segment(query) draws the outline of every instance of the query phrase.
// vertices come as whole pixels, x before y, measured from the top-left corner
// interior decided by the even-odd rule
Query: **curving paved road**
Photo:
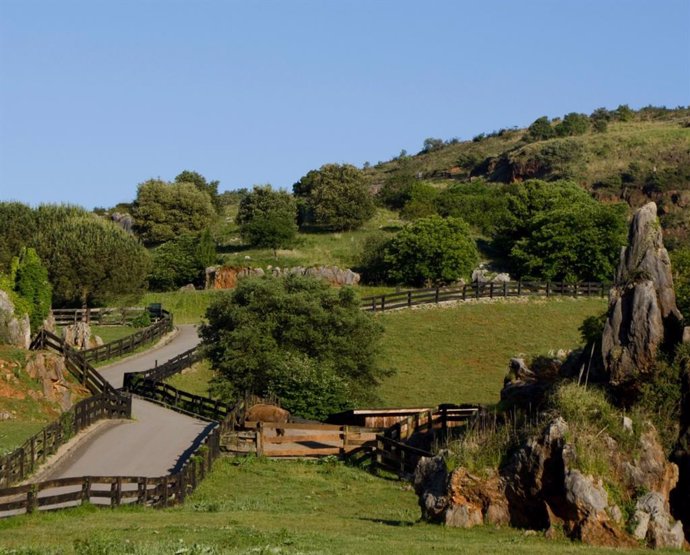
[[[132,420],[122,420],[112,421],[97,429],[81,441],[78,446],[52,465],[48,471],[41,473],[40,480],[89,475],[94,476],[161,476],[176,470],[179,464],[184,461],[187,453],[212,425],[208,422],[186,416],[142,399],[134,398],[132,409]],[[195,326],[178,326],[180,332],[167,344],[99,370],[104,377],[115,387],[121,387],[124,373],[142,371],[153,367],[156,361],[162,363],[191,348],[199,342]]]

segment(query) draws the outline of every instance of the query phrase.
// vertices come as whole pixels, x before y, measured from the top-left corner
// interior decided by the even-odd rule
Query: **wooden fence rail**
[[[15,483],[22,481],[32,474],[48,457],[54,453],[75,434],[101,419],[131,418],[131,396],[111,392],[91,397],[76,404],[56,421],[45,427],[13,452],[0,458],[0,487],[7,487]]]
[[[84,321],[89,321],[94,324],[99,325],[126,325],[144,313],[147,309],[143,307],[124,307],[122,308],[90,308],[86,309],[80,308],[56,309],[52,309],[52,313],[57,325],[69,325]]]
[[[202,359],[201,351],[197,346],[180,354],[164,363],[153,368],[142,372],[132,373],[141,378],[145,378],[152,381],[158,382],[178,373],[185,369],[190,367],[195,363]]]
[[[407,290],[383,295],[364,297],[361,301],[361,308],[366,311],[382,311],[425,304],[429,304],[455,300],[460,301],[483,298],[503,298],[525,296],[540,296],[549,297],[553,296],[588,297],[595,296],[604,297],[608,291],[609,285],[604,283],[594,282],[569,283],[565,282],[550,282],[515,281],[495,283],[475,283],[454,287],[440,287],[424,289]]]
[[[158,339],[173,329],[173,319],[171,314],[166,311],[162,311],[162,317],[152,325],[135,332],[128,336],[94,348],[80,351],[81,355],[89,362],[98,362],[107,360],[133,352],[141,346]]]
[[[210,470],[213,463],[220,453],[219,442],[219,429],[216,425],[203,439],[178,472],[170,475],[158,477],[86,476],[53,480],[0,489],[0,517],[5,517],[45,510],[53,510],[78,506],[87,502],[97,506],[113,507],[121,505],[134,504],[156,507],[166,507],[183,502],[186,496],[195,490],[197,486]]]

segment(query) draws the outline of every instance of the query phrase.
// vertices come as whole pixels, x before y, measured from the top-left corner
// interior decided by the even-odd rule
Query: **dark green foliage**
[[[152,267],[148,278],[150,289],[158,291],[166,291],[173,290],[190,283],[201,284],[204,270],[207,266],[206,261],[201,259],[210,253],[204,253],[200,247],[201,239],[192,235],[183,235],[175,240],[164,243],[151,251],[152,259]]]
[[[35,213],[29,206],[16,202],[0,202],[0,272],[9,272],[11,263],[14,257],[18,255],[23,247],[28,246],[33,246],[30,241],[35,234],[36,225],[35,218]]]
[[[599,133],[603,133],[607,131],[608,127],[608,122],[612,119],[612,114],[607,109],[602,107],[595,110],[590,116],[591,123],[594,131]]]
[[[218,259],[216,244],[208,228],[201,233],[198,239],[197,249],[196,253],[199,264],[202,270],[215,264]]]
[[[29,308],[30,325],[33,330],[39,329],[50,312],[52,301],[52,293],[51,286],[48,280],[48,272],[33,248],[23,248],[13,264],[14,286],[15,292],[28,302]]]
[[[422,153],[427,153],[439,150],[444,147],[444,142],[442,139],[434,138],[428,138],[424,140],[423,146]]]
[[[585,319],[582,324],[578,329],[580,332],[583,344],[588,345],[600,342],[608,315],[607,311],[605,311],[600,314],[591,316]]]
[[[36,250],[47,268],[50,281],[53,287],[53,296],[58,305],[71,304],[91,305],[104,302],[114,296],[139,292],[143,290],[150,263],[149,254],[136,238],[115,224],[76,207],[43,205],[37,209],[38,232],[36,238]]]
[[[620,205],[604,205],[597,202],[575,183],[563,181],[549,183],[542,181],[533,180],[506,187],[508,216],[502,221],[494,239],[495,248],[507,256],[512,265],[511,272],[520,277],[533,277],[541,279],[584,281],[610,281],[618,259],[620,247],[625,241],[625,209]]]
[[[419,182],[410,172],[401,172],[393,175],[386,179],[386,180],[376,196],[377,201],[384,206],[393,210],[400,210],[410,200],[412,188]]]
[[[590,121],[587,115],[573,112],[566,115],[561,122],[556,125],[555,130],[556,134],[560,137],[581,135],[589,131]]]
[[[671,258],[677,306],[688,322],[690,322],[690,247],[687,246],[671,252]]]
[[[349,288],[335,290],[322,281],[296,276],[282,278],[242,279],[234,291],[215,300],[206,313],[208,323],[201,327],[204,349],[213,366],[227,383],[226,394],[240,395],[246,391],[259,395],[278,394],[285,406],[296,408],[301,416],[317,410],[319,414],[340,410],[347,403],[371,401],[374,387],[385,373],[376,366],[375,355],[382,328],[376,320],[360,310],[358,296]]]
[[[170,184],[159,180],[150,180],[138,186],[137,197],[132,209],[132,214],[135,220],[135,231],[147,245],[153,245],[172,240],[185,233],[197,234],[210,226],[215,216],[215,212],[208,193],[201,191],[192,183],[174,183]]]
[[[218,192],[218,187],[220,182],[216,180],[208,182],[205,177],[197,172],[185,170],[176,176],[174,182],[177,183],[191,183],[200,191],[207,193],[216,211],[220,211],[222,206]]]
[[[393,238],[386,251],[385,260],[389,268],[389,277],[394,281],[419,286],[451,283],[462,277],[467,277],[478,262],[479,257],[475,242],[471,237],[469,226],[462,220],[450,217],[444,219],[437,215],[417,220],[408,225]]]
[[[556,133],[551,124],[547,116],[542,116],[536,120],[528,127],[527,134],[527,139],[532,142],[550,139],[555,136]]]
[[[244,196],[240,202],[236,222],[239,226],[242,238],[246,243],[259,248],[272,248],[275,254],[276,249],[289,247],[294,243],[297,231],[297,206],[294,198],[286,192],[273,190],[270,185],[265,186],[255,186],[252,192]]]
[[[365,240],[357,264],[357,271],[359,271],[363,282],[369,284],[383,284],[387,282],[389,278],[388,273],[388,266],[385,259],[386,249],[391,240],[390,236],[383,233],[369,235]]]
[[[616,119],[623,122],[632,121],[634,118],[634,111],[630,109],[630,107],[626,104],[622,104],[624,105],[619,105],[617,109],[613,112]]]
[[[436,213],[435,201],[439,194],[437,189],[423,182],[416,182],[411,187],[409,191],[409,198],[404,205],[400,213],[402,218],[408,220],[412,220],[432,215]]]
[[[144,328],[149,326],[152,324],[151,317],[148,311],[145,311],[130,321],[129,325],[135,328]]]
[[[318,170],[312,170],[293,185],[293,191],[300,203],[300,225],[312,226],[330,230],[351,230],[359,227],[374,215],[375,209],[372,196],[369,191],[366,179],[362,171],[352,165],[326,164]]]
[[[488,184],[482,181],[476,181],[471,183],[453,185],[441,192],[435,202],[438,213],[445,217],[449,216],[461,218],[482,233],[489,235],[493,233],[498,225],[508,216],[506,195],[504,191],[504,186],[499,184]]]

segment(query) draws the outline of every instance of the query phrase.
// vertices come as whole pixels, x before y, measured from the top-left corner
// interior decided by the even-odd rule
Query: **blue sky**
[[[271,1],[167,0],[0,0],[0,200],[77,203],[89,208],[133,200],[138,183],[154,176],[169,180],[186,168],[220,181],[222,190],[267,183],[287,189],[308,171],[329,162],[370,163],[391,158],[401,151],[418,152],[426,137],[466,139],[501,127],[525,126],[541,115],[556,116],[573,111],[589,113],[598,106],[690,105],[690,0],[530,0],[520,1],[294,0]]]

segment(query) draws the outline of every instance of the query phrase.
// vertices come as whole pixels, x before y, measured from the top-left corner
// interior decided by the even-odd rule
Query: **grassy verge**
[[[379,361],[381,365],[398,369],[397,374],[385,380],[379,389],[383,406],[406,406],[433,405],[443,402],[466,403],[493,403],[498,401],[509,358],[520,354],[529,355],[544,353],[553,350],[574,348],[581,342],[578,328],[585,317],[602,312],[606,307],[606,300],[596,299],[564,299],[518,301],[469,302],[445,308],[432,307],[418,310],[403,310],[379,316],[386,329]]]
[[[202,360],[183,372],[170,377],[163,381],[176,388],[196,395],[205,396],[209,396],[208,386],[214,376],[214,372],[211,369],[208,361]]]
[[[438,553],[514,553],[518,554],[565,553],[621,553],[625,551],[592,548],[564,541],[549,541],[539,535],[503,528],[478,527],[470,530],[454,529],[418,522],[419,511],[416,497],[407,484],[374,477],[361,470],[334,462],[272,461],[259,459],[223,460],[217,462],[214,470],[182,507],[164,510],[133,508],[110,510],[89,507],[50,514],[37,514],[0,521],[0,548],[13,553],[65,553],[100,554],[227,553],[416,554],[431,551]]]

